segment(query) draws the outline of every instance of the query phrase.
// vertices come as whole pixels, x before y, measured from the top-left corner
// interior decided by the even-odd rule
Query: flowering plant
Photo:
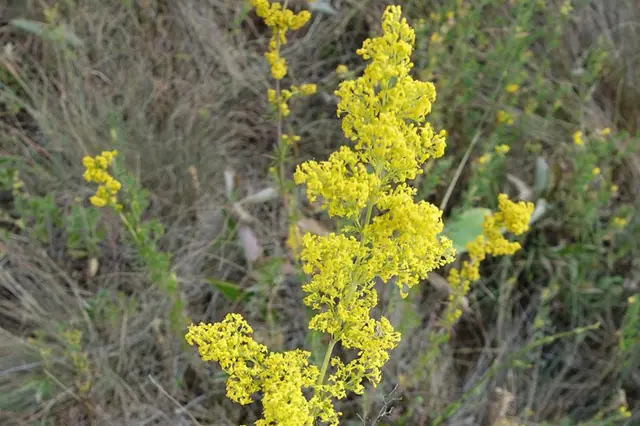
[[[326,333],[330,339],[321,366],[309,364],[310,353],[299,349],[283,352],[272,352],[252,338],[252,329],[240,314],[230,313],[220,323],[191,325],[186,337],[188,343],[197,345],[202,359],[216,361],[227,374],[227,397],[241,404],[251,403],[253,393],[262,392],[263,417],[256,425],[312,425],[316,419],[336,426],[341,413],[335,410],[333,400],[344,399],[348,393],[363,394],[366,381],[375,386],[381,381],[381,369],[401,338],[386,317],[373,318],[370,313],[377,304],[376,280],[394,281],[404,299],[410,288],[426,277],[428,273],[453,261],[455,254],[451,240],[443,235],[442,211],[428,202],[414,200],[415,190],[405,182],[421,174],[426,160],[444,155],[446,131],[436,132],[426,120],[436,96],[433,83],[414,80],[410,74],[413,65],[410,58],[415,41],[414,31],[402,16],[400,6],[388,6],[382,17],[382,35],[365,41],[357,53],[369,63],[361,77],[341,82],[335,93],[340,99],[337,110],[345,136],[355,143],[352,147],[343,146],[323,162],[309,161],[299,166],[294,175],[295,184],[304,185],[310,203],[318,200],[331,217],[342,217],[346,223],[338,232],[323,236],[307,234],[302,238],[301,267],[310,278],[302,288],[306,295],[303,302],[315,312],[308,329]],[[458,276],[471,281],[485,253],[505,254],[517,250],[516,243],[506,242],[498,228],[503,225],[517,233],[525,230],[532,206],[516,204],[501,196],[500,213],[488,218],[484,236],[473,244],[472,259]],[[272,53],[295,15],[265,1],[251,1],[274,32],[267,57],[276,80],[283,76],[280,57]],[[333,354],[337,344],[356,355],[349,362]],[[279,95],[270,90],[268,99],[284,112]]]
[[[403,296],[429,272],[452,261],[455,255],[450,239],[440,235],[443,229],[442,211],[425,201],[414,202],[415,190],[405,183],[422,172],[421,165],[428,159],[443,156],[445,146],[445,131],[437,132],[425,120],[435,99],[434,84],[414,80],[409,73],[413,65],[410,58],[415,40],[414,31],[401,16],[400,6],[389,6],[382,17],[382,36],[366,40],[356,53],[370,62],[361,78],[341,82],[336,94],[339,98],[338,115],[343,117],[342,126],[345,135],[355,143],[353,148],[344,146],[323,162],[310,161],[299,166],[294,176],[296,184],[306,184],[308,198],[312,202],[321,197],[323,207],[331,217],[342,217],[349,222],[340,232],[322,236],[308,234],[304,235],[301,256],[304,271],[311,279],[302,287],[306,295],[304,303],[316,312],[309,324],[310,329],[327,333],[331,338],[320,368],[309,364],[310,353],[298,349],[282,353],[271,352],[251,338],[252,329],[239,314],[229,314],[221,323],[192,325],[186,337],[188,342],[197,345],[203,359],[217,361],[228,374],[227,393],[229,398],[242,404],[252,402],[251,394],[259,391],[263,393],[264,418],[255,424],[312,424],[315,419],[337,425],[340,413],[334,410],[332,399],[344,399],[348,392],[363,393],[365,380],[375,385],[380,382],[382,367],[389,358],[388,352],[398,344],[400,336],[385,317],[371,318],[371,310],[377,305],[376,278],[395,282]],[[356,352],[356,357],[348,363],[332,353],[337,344]],[[313,395],[309,398],[305,397],[305,390]]]

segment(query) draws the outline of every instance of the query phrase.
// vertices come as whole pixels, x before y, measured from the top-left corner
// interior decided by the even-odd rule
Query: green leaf
[[[444,230],[444,234],[449,237],[452,241],[457,254],[466,253],[466,244],[482,234],[484,220],[485,216],[491,213],[491,210],[484,208],[471,208],[456,216],[447,222]]]
[[[38,36],[44,39],[53,41],[60,40],[64,40],[69,46],[77,48],[82,47],[83,43],[71,30],[62,25],[52,28],[47,24],[42,22],[24,19],[14,19],[10,23],[15,27]]]
[[[548,188],[549,180],[549,166],[546,160],[542,157],[537,157],[536,161],[535,170],[535,179],[534,190],[536,194],[539,194]]]
[[[228,300],[233,302],[242,299],[246,299],[249,295],[249,293],[244,291],[238,284],[212,278],[205,279],[218,290]]]

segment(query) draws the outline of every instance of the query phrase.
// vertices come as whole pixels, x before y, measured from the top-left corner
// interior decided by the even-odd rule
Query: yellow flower
[[[96,167],[94,158],[88,156],[84,156],[82,160],[83,165],[88,169],[93,169]]]
[[[251,403],[251,395],[261,391],[264,415],[256,424],[311,425],[317,420],[337,426],[340,413],[334,410],[332,399],[344,399],[349,392],[362,394],[366,380],[375,386],[381,381],[381,370],[401,338],[386,317],[372,318],[371,311],[377,304],[378,298],[375,286],[378,280],[395,281],[402,297],[431,271],[453,261],[455,254],[450,240],[443,235],[442,211],[425,201],[414,202],[415,190],[404,182],[422,173],[424,161],[444,155],[446,132],[434,130],[426,120],[436,96],[434,84],[413,80],[411,57],[416,35],[403,17],[399,6],[389,6],[383,15],[381,36],[365,40],[357,54],[370,63],[359,78],[341,83],[335,93],[340,99],[337,109],[345,136],[354,142],[353,147],[343,146],[325,161],[308,161],[297,167],[294,177],[296,184],[305,184],[309,202],[321,199],[321,205],[330,215],[347,219],[341,233],[322,236],[306,234],[302,237],[301,264],[310,281],[303,285],[304,303],[316,313],[309,322],[309,329],[327,333],[331,340],[322,370],[308,365],[309,353],[301,351],[274,353],[252,339],[250,326],[238,314],[230,314],[220,323],[191,326],[185,339],[191,344],[196,344],[203,359],[217,361],[228,375],[227,392],[229,398],[242,404]],[[290,15],[280,16],[280,7],[265,0],[251,0],[269,26],[281,28],[279,19],[290,20]],[[289,91],[267,92],[271,104],[286,103],[292,93],[305,90],[301,87]],[[337,343],[355,356],[346,362],[331,352]],[[275,53],[284,36],[281,30],[270,47]],[[290,245],[296,248],[298,229],[290,230]],[[465,274],[475,278],[474,265]],[[310,388],[311,399],[306,399],[306,388]]]
[[[433,32],[430,38],[430,41],[434,44],[440,44],[444,40],[443,36],[439,33],[437,32]]]
[[[299,88],[300,92],[304,95],[310,95],[316,93],[317,88],[316,84],[302,84]]]
[[[490,153],[485,153],[476,160],[479,165],[484,165],[488,163],[491,159],[492,157]]]
[[[513,125],[514,121],[513,117],[507,112],[503,110],[499,110],[496,115],[496,119],[498,123],[505,123],[508,125]]]
[[[583,137],[583,133],[580,131],[576,131],[573,135],[573,141],[575,145],[582,146],[584,143]]]
[[[364,164],[360,163],[360,156],[348,147],[342,146],[340,150],[331,154],[328,161],[321,162],[309,161],[299,166],[294,175],[295,183],[299,185],[303,183],[307,185],[307,195],[310,202],[314,202],[317,197],[322,197],[323,207],[327,209],[330,216],[339,216],[349,218],[356,218],[365,206],[367,202],[380,186],[380,178],[368,172]]]
[[[592,170],[592,174],[595,176],[600,174],[601,173],[601,169],[598,167],[594,167]]]
[[[510,201],[506,194],[500,194],[498,197],[499,208],[507,230],[515,235],[519,235],[529,230],[529,221],[534,209],[533,203],[520,201],[516,203]]]
[[[499,154],[503,155],[507,154],[510,150],[510,146],[505,144],[502,144],[495,147],[495,152]]]
[[[347,73],[349,70],[347,66],[343,64],[341,64],[336,67],[336,72],[338,75],[342,75]]]
[[[611,133],[611,129],[607,127],[607,128],[600,130],[599,134],[602,136],[606,136],[610,134]]]
[[[630,304],[634,304],[637,300],[635,296],[629,296],[628,299],[628,303]]]
[[[560,10],[560,14],[563,16],[568,16],[573,9],[572,5],[571,4],[571,0],[565,0],[563,4],[561,5]]]
[[[283,79],[287,72],[286,62],[285,59],[280,56],[278,51],[270,51],[264,54],[270,65],[273,78],[277,80]]]
[[[82,162],[86,169],[83,175],[84,179],[88,182],[93,182],[99,184],[95,194],[89,198],[92,205],[99,207],[103,207],[109,205],[117,209],[122,208],[117,202],[116,196],[121,187],[121,183],[110,175],[107,169],[113,162],[118,154],[117,150],[111,151],[104,151],[100,154],[94,157],[84,156]]]
[[[519,89],[519,85],[517,84],[511,83],[513,84],[508,84],[506,87],[506,91],[511,94],[516,93]]]
[[[625,217],[614,217],[612,221],[613,226],[618,229],[622,229],[627,226],[629,222],[629,218]]]
[[[91,196],[90,199],[91,204],[97,207],[103,207],[107,204],[107,200],[103,198],[98,197],[94,195],[95,196]]]
[[[256,10],[257,15],[263,19],[265,23],[272,31],[272,36],[269,45],[269,50],[264,54],[270,65],[273,78],[277,80],[283,79],[287,72],[286,61],[279,55],[281,45],[286,43],[286,33],[288,29],[295,30],[301,28],[311,17],[310,13],[306,10],[296,14],[287,8],[283,8],[281,4],[276,2],[270,4],[268,0],[251,0],[251,4]]]
[[[619,412],[622,416],[624,418],[630,418],[632,414],[626,405],[621,405],[619,408]]]
[[[460,269],[450,269],[447,278],[452,291],[449,297],[449,301],[442,318],[443,325],[448,328],[452,327],[462,314],[460,307],[463,299],[470,290],[471,284],[480,279],[480,265],[487,255],[511,255],[518,251],[521,247],[518,242],[510,242],[502,235],[502,228],[506,227],[508,231],[518,235],[528,230],[528,226],[533,209],[533,204],[521,202],[517,203],[511,202],[505,194],[500,194],[498,198],[499,212],[486,216],[484,221],[482,234],[472,241],[466,244],[466,248],[469,255],[469,261],[464,261]]]
[[[610,191],[613,193],[617,193],[619,190],[619,186],[615,184],[613,184],[612,186],[611,184]]]

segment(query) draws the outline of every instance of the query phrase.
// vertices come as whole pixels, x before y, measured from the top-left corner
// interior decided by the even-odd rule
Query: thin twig
[[[472,150],[479,139],[482,133],[479,129],[474,136],[463,157],[459,165],[453,178],[448,187],[440,206],[440,210],[444,211],[460,176],[465,165],[470,155]]]
[[[201,425],[190,412],[164,389],[151,375],[147,375],[152,384],[154,384],[158,389],[164,395],[179,408],[174,411],[176,415],[183,412],[197,425]]]

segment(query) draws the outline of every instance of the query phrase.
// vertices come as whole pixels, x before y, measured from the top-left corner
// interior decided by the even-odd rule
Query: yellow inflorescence
[[[576,145],[580,146],[584,145],[583,134],[581,131],[575,131],[573,135],[573,143]]]
[[[341,232],[322,236],[307,234],[303,236],[300,257],[304,270],[311,278],[303,287],[305,304],[315,311],[308,328],[329,334],[332,342],[357,353],[355,359],[347,362],[329,352],[321,370],[307,364],[309,353],[299,350],[273,354],[251,338],[251,328],[238,314],[229,314],[222,323],[191,326],[186,337],[189,343],[197,345],[203,359],[217,361],[230,376],[227,382],[227,394],[232,400],[245,404],[251,401],[251,395],[261,390],[265,418],[256,424],[311,425],[316,419],[337,426],[340,413],[335,411],[332,400],[345,398],[350,391],[361,395],[366,380],[375,385],[381,381],[381,369],[400,340],[400,335],[386,318],[374,319],[370,315],[378,300],[374,285],[378,277],[385,281],[394,280],[402,296],[431,271],[452,261],[455,255],[451,241],[442,235],[442,212],[428,202],[414,202],[415,190],[404,182],[422,173],[422,165],[427,159],[440,157],[444,153],[446,131],[437,132],[425,121],[436,96],[434,84],[414,80],[409,73],[413,65],[410,58],[415,40],[414,31],[401,16],[400,6],[389,6],[382,17],[382,36],[366,40],[357,52],[363,59],[370,61],[362,76],[352,81],[343,81],[335,93],[340,99],[338,110],[344,134],[355,143],[353,148],[343,146],[325,161],[310,161],[299,166],[294,176],[296,184],[306,184],[309,201],[319,200],[330,215],[345,218],[349,224]],[[271,50],[276,52],[286,29],[302,25],[306,14],[291,26],[293,16],[266,1],[251,0],[260,15],[274,31]],[[283,105],[295,92],[310,93],[316,89],[311,85],[269,93],[269,100],[284,114],[289,110]],[[313,397],[306,399],[302,393],[305,388],[312,388]],[[515,214],[502,212],[515,224]],[[271,62],[276,63],[279,57],[274,54]]]
[[[533,203],[520,201],[516,203],[510,200],[506,194],[500,194],[498,197],[498,202],[500,213],[493,216],[496,217],[496,221],[502,221],[509,232],[513,233],[515,235],[520,235],[528,231],[530,218],[534,209]]]
[[[444,326],[451,327],[463,313],[459,307],[461,299],[470,291],[471,284],[480,279],[480,265],[487,255],[511,255],[520,249],[520,244],[516,242],[510,242],[502,235],[502,227],[515,235],[520,235],[528,230],[530,219],[535,206],[529,202],[512,202],[506,194],[499,194],[498,199],[498,205],[499,211],[486,217],[484,221],[482,234],[466,245],[470,260],[464,261],[460,269],[451,269],[447,277],[452,290],[449,299],[449,304],[443,318]]]
[[[445,132],[436,133],[425,119],[436,96],[433,84],[414,80],[409,73],[412,67],[410,57],[415,39],[414,31],[401,16],[400,8],[391,6],[384,12],[382,26],[384,35],[365,41],[357,53],[370,62],[361,77],[341,83],[335,94],[340,98],[337,115],[342,116],[342,128],[345,135],[355,143],[353,148],[344,146],[323,162],[310,161],[299,166],[294,176],[296,184],[306,184],[310,202],[320,198],[329,215],[343,217],[353,222],[352,232],[323,237],[307,235],[303,238],[302,262],[304,271],[313,277],[302,289],[308,294],[304,302],[318,313],[311,319],[310,328],[327,333],[344,347],[356,349],[360,356],[346,365],[336,356],[331,362],[335,372],[329,377],[326,392],[337,398],[343,398],[347,392],[362,393],[364,379],[376,385],[380,379],[380,368],[388,358],[388,351],[397,346],[400,336],[383,316],[379,321],[370,317],[370,311],[378,302],[373,280],[378,277],[385,281],[394,279],[402,295],[431,271],[453,260],[454,252],[450,240],[439,235],[443,228],[440,209],[428,203],[414,201],[415,190],[403,182],[422,173],[422,164],[428,159],[442,157],[445,147]],[[373,209],[380,213],[371,219]]]
[[[496,114],[496,119],[498,123],[505,123],[508,125],[512,125],[514,124],[514,120],[513,118],[508,112],[503,110],[499,110]]]
[[[270,65],[273,78],[280,81],[287,74],[287,68],[285,59],[280,56],[280,46],[287,42],[286,33],[289,29],[294,30],[301,28],[311,17],[309,11],[302,11],[297,14],[276,2],[270,4],[268,0],[251,0],[251,4],[255,8],[257,15],[263,19],[265,23],[272,31],[272,36],[269,43],[269,50],[265,55]]]
[[[511,83],[513,84],[508,84],[506,87],[506,91],[511,94],[516,93],[519,89],[519,85],[517,84]]]
[[[507,154],[510,150],[510,146],[505,144],[502,144],[495,147],[495,152],[501,155],[503,155]]]
[[[614,227],[618,229],[622,229],[626,227],[628,224],[630,220],[628,217],[619,217],[617,216],[613,218],[612,223]]]
[[[81,160],[86,169],[83,177],[88,182],[95,182],[99,185],[94,196],[90,197],[90,201],[94,206],[103,207],[108,205],[121,210],[121,206],[117,201],[117,194],[121,187],[120,182],[110,175],[107,169],[118,155],[117,149],[112,151],[104,151],[100,154],[94,157],[86,156]]]
[[[346,74],[349,70],[347,66],[343,64],[341,64],[336,67],[336,72],[338,75],[342,75]]]

